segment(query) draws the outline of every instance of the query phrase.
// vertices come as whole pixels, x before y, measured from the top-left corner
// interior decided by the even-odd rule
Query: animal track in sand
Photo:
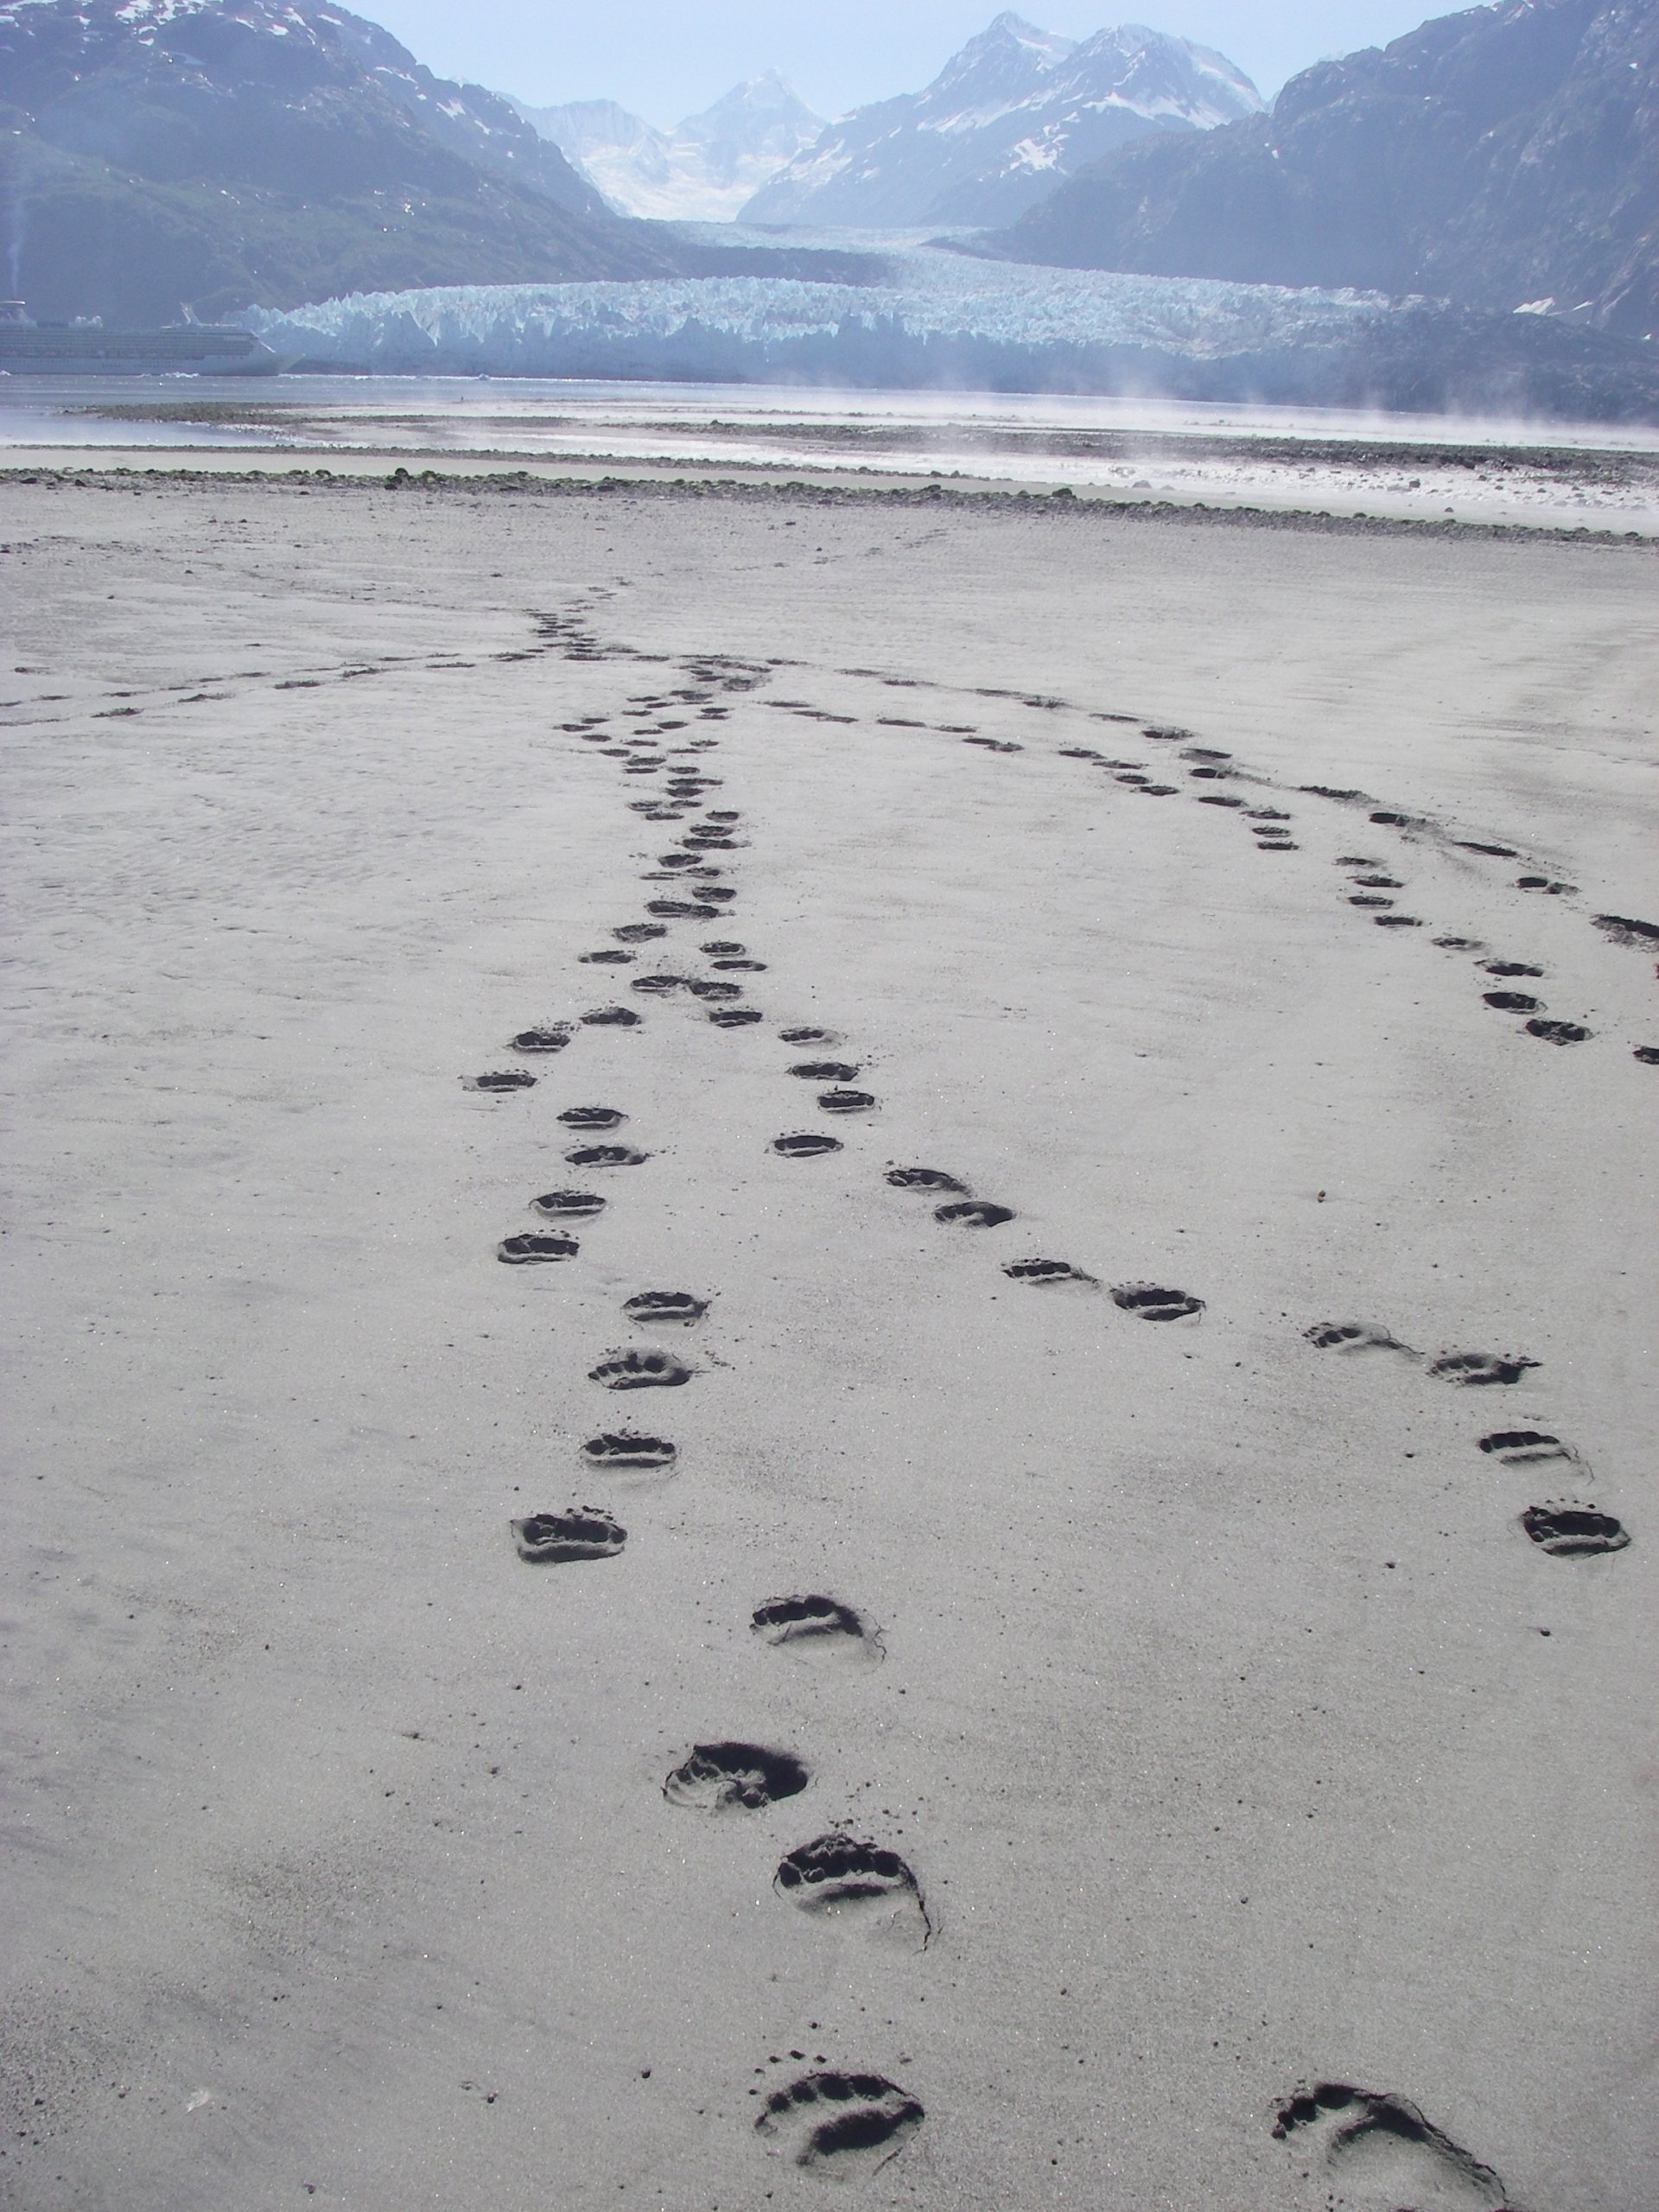
[[[1530,1541],[1553,1556],[1562,1557],[1594,1555],[1624,1549],[1630,1542],[1630,1534],[1618,1520],[1577,1500],[1566,1500],[1527,1508],[1518,1518]]]
[[[883,2076],[823,2070],[807,2075],[769,2095],[754,2126],[771,2146],[804,2171],[833,2178],[869,2176],[898,2153],[920,2125],[925,2114],[920,2102]]]
[[[645,1325],[671,1323],[689,1326],[702,1319],[709,1309],[709,1301],[683,1292],[646,1291],[634,1295],[626,1300],[623,1310],[630,1319]]]
[[[1396,1351],[1412,1357],[1420,1357],[1387,1331],[1375,1325],[1354,1323],[1324,1323],[1316,1325],[1303,1332],[1307,1341],[1320,1349],[1333,1350],[1350,1354],[1374,1351]]]
[[[934,1218],[944,1225],[981,1229],[989,1229],[1002,1225],[1015,1217],[1014,1210],[994,1203],[968,1198],[935,1208]]]
[[[1540,1363],[1529,1357],[1484,1353],[1447,1352],[1431,1361],[1427,1371],[1431,1376],[1465,1387],[1508,1386],[1518,1383],[1526,1373],[1539,1367]]]
[[[750,1626],[767,1643],[803,1659],[871,1663],[880,1662],[885,1655],[878,1633],[853,1607],[832,1598],[817,1593],[772,1599],[755,1609]]]
[[[572,1237],[530,1233],[509,1236],[497,1246],[497,1257],[503,1263],[516,1265],[556,1262],[575,1258],[579,1255],[579,1243]]]
[[[1594,925],[1615,943],[1637,948],[1651,949],[1659,946],[1659,925],[1635,918],[1605,913],[1592,916]]]
[[[511,1048],[524,1054],[550,1054],[563,1050],[569,1041],[574,1030],[567,1023],[531,1028],[520,1033],[511,1039]]]
[[[898,1853],[840,1831],[820,1836],[784,1856],[773,1878],[778,1892],[804,1911],[876,1923],[906,1938],[915,1948],[925,1948],[931,1931],[918,1881],[912,1869]]]
[[[759,1009],[726,1006],[713,1007],[708,1013],[707,1019],[715,1026],[727,1028],[755,1025],[765,1018]]]
[[[588,1012],[581,1017],[582,1024],[592,1027],[629,1027],[639,1026],[642,1018],[635,1010],[621,1006],[610,1006]]]
[[[830,1030],[815,1027],[798,1027],[779,1032],[780,1040],[791,1046],[834,1046],[840,1042],[839,1035]]]
[[[605,1559],[618,1555],[626,1542],[626,1531],[607,1514],[595,1508],[580,1507],[563,1514],[534,1516],[510,1522],[510,1529],[520,1559],[533,1564],[562,1563]]]
[[[829,1083],[851,1082],[861,1071],[857,1065],[826,1060],[797,1063],[787,1071],[792,1076],[804,1080]]]
[[[588,1131],[602,1131],[613,1129],[621,1125],[627,1117],[619,1110],[601,1106],[569,1107],[556,1116],[561,1123],[574,1129]]]
[[[1115,1303],[1123,1311],[1147,1321],[1166,1322],[1198,1316],[1205,1309],[1205,1301],[1188,1294],[1149,1284],[1135,1283],[1114,1286],[1110,1293]]]
[[[490,1071],[462,1080],[464,1088],[475,1092],[495,1094],[510,1093],[535,1086],[537,1079],[526,1070]]]
[[[1281,2140],[1298,2138],[1304,2152],[1319,2154],[1337,2190],[1335,2203],[1358,2212],[1392,2212],[1408,2206],[1415,2212],[1504,2212],[1508,2195],[1499,2177],[1427,2121],[1416,2107],[1400,2096],[1364,2091],[1340,2083],[1321,2083],[1287,2100],[1277,2113],[1273,2133]]]
[[[589,1440],[582,1446],[582,1457],[592,1466],[624,1471],[661,1471],[671,1465],[677,1455],[677,1447],[669,1440],[626,1431],[607,1433]]]
[[[1039,1286],[1047,1286],[1070,1283],[1097,1287],[1097,1279],[1068,1262],[1045,1259],[1032,1259],[1006,1264],[1002,1271],[1013,1280]]]
[[[945,1172],[925,1167],[893,1167],[888,1172],[885,1179],[890,1185],[898,1189],[966,1196],[969,1187],[964,1182]]]
[[[1493,1432],[1479,1440],[1478,1447],[1482,1452],[1497,1458],[1505,1466],[1520,1466],[1559,1462],[1580,1465],[1579,1453],[1550,1433],[1527,1429]]]
[[[757,1809],[804,1790],[810,1779],[808,1769],[795,1755],[746,1743],[722,1742],[695,1745],[690,1756],[666,1777],[662,1792],[671,1803],[696,1810],[716,1813]]]
[[[822,1111],[838,1115],[859,1113],[874,1110],[879,1103],[874,1095],[856,1089],[834,1088],[820,1093],[817,1102]]]
[[[563,1155],[567,1164],[585,1168],[614,1168],[645,1164],[650,1156],[632,1147],[623,1145],[593,1145],[572,1148]]]
[[[1485,972],[1500,978],[1541,978],[1546,971],[1541,966],[1522,962],[1499,959],[1489,961],[1484,963]]]
[[[795,1133],[780,1135],[772,1141],[770,1149],[781,1156],[792,1159],[817,1157],[843,1149],[842,1141],[822,1133]]]
[[[590,1380],[610,1390],[623,1391],[650,1388],[676,1388],[684,1386],[692,1377],[693,1370],[672,1355],[657,1349],[629,1349],[611,1353],[588,1373]]]
[[[1526,1033],[1558,1046],[1566,1046],[1588,1040],[1592,1033],[1586,1027],[1566,1020],[1545,1018],[1535,1018],[1525,1022]]]
[[[607,1201],[595,1194],[570,1191],[557,1191],[541,1195],[531,1201],[531,1210],[549,1218],[581,1217],[594,1216],[603,1211]]]
[[[1518,991],[1492,990],[1483,994],[1483,1002],[1492,1009],[1511,1013],[1535,1014],[1541,1012],[1544,1002],[1533,996]]]

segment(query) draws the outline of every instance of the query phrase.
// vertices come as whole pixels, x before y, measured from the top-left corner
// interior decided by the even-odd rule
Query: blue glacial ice
[[[1202,396],[1312,394],[1400,310],[1377,295],[1048,269],[979,260],[941,248],[908,245],[881,253],[878,282],[860,284],[747,275],[629,282],[455,287],[356,296],[282,310],[252,309],[245,319],[276,353],[320,365],[365,371],[570,378],[832,382],[848,385],[1088,391],[1159,390]],[[830,236],[813,243],[866,245],[867,238]]]

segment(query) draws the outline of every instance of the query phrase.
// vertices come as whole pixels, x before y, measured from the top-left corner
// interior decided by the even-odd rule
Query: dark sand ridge
[[[839,2066],[901,2082],[928,2120],[867,2194],[891,2202],[1324,2202],[1332,2173],[1300,2147],[1323,2133],[1363,2176],[1352,2111],[1272,2136],[1295,2084],[1351,2081],[1409,2097],[1525,2204],[1628,2202],[1641,2147],[1621,2093],[1637,1963],[1604,1933],[1634,1918],[1631,1681],[1647,1565],[1632,1267],[1643,1222],[1651,961],[1590,931],[1585,912],[1655,912],[1639,873],[1644,562],[1619,554],[1179,531],[1064,540],[1035,519],[667,501],[465,502],[215,489],[10,498],[7,542],[29,547],[22,662],[80,696],[21,712],[22,799],[52,838],[15,934],[51,996],[22,1058],[28,1272],[41,1330],[19,1395],[38,1434],[20,1672],[34,1682],[31,1924],[9,2037],[33,2088],[20,2201],[138,2202],[447,2201],[735,2202],[805,2188],[757,2146],[743,2090]],[[778,686],[836,725],[736,705],[712,762],[753,844],[732,867],[767,1026],[725,1036],[673,1001],[631,1031],[586,1029],[520,1098],[458,1091],[530,1020],[571,1020],[612,994],[578,959],[637,912],[661,831],[626,813],[630,785],[555,725],[684,678],[670,664],[543,657],[523,610],[587,601],[596,647],[792,658]],[[1264,858],[1227,810],[1146,801],[1057,748],[1148,749],[1061,711],[963,696],[982,684],[1186,725],[1263,773],[1352,785],[1541,853],[1583,899],[1541,903],[1481,859],[1360,844],[1344,809],[1294,801],[1296,854]],[[548,1573],[512,1559],[505,1517],[600,1495],[575,1455],[627,1295],[667,1282],[718,1294],[672,1406],[681,1471],[635,1504],[620,1559]],[[1028,1249],[1202,1294],[1198,1328],[1147,1329],[1085,1292],[1033,1292],[882,1179],[914,1158],[1012,1203]],[[904,1853],[939,1921],[925,1957],[844,1942],[771,1889],[782,1855],[843,1824]],[[1376,849],[1427,916],[1536,963],[1596,1034],[1554,1053],[1480,1007],[1471,963],[1345,912],[1332,861]],[[494,1265],[492,1240],[563,1172],[562,1108],[613,1101],[640,1152],[575,1262],[537,1280]],[[1504,1470],[1475,1446],[1502,1420],[1570,1437],[1638,1541],[1617,1560],[1548,1560],[1515,1522],[1560,1477]],[[882,1112],[820,1161],[771,1160],[765,1147],[811,1098],[775,1029],[818,1021],[872,1077]],[[731,1829],[663,1803],[662,1779],[696,1741],[793,1746],[810,1789]],[[757,1643],[753,1606],[790,1588],[836,1590],[884,1630],[885,1666],[811,1670]],[[1300,1329],[1353,1313],[1423,1346],[1519,1349],[1543,1364],[1514,1389],[1468,1395],[1393,1359],[1322,1356]],[[1023,746],[1007,760],[877,718],[899,709]],[[951,684],[928,707],[841,664]]]

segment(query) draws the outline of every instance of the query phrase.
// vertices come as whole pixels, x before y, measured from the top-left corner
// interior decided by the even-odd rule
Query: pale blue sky
[[[610,97],[662,125],[708,105],[741,79],[776,67],[819,111],[832,115],[862,102],[921,87],[955,49],[998,13],[996,0],[724,0],[707,6],[692,0],[356,0],[358,11],[382,22],[439,73],[475,80],[537,104]],[[1407,0],[1150,0],[1118,16],[1096,0],[1034,0],[1017,11],[1046,29],[1079,36],[1119,21],[1135,21],[1221,49],[1271,95],[1287,77],[1320,57],[1395,39],[1440,10]]]

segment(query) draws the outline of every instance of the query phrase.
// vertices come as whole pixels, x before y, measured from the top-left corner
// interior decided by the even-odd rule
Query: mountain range
[[[1041,30],[1007,11],[960,51],[925,90],[861,107],[831,125],[747,201],[741,219],[753,224],[877,226],[1007,224],[1043,199],[1065,177],[1117,146],[1166,135],[1191,136],[1255,113],[1262,105],[1255,88],[1231,63],[1217,53],[1136,25],[1105,29],[1080,42]]]
[[[258,300],[270,304],[355,289],[436,282],[642,276],[674,270],[676,259],[648,231],[620,222],[594,188],[498,95],[436,78],[384,30],[339,8],[290,0],[0,0],[0,189],[10,285],[42,315],[156,322],[191,307],[208,315]]]
[[[1633,339],[1659,337],[1659,0],[1505,0],[1435,21],[1390,45],[1319,64],[1287,84],[1269,113],[1204,135],[1132,145],[1076,175],[996,239],[995,250],[1017,261],[1301,286],[1336,285],[1440,296],[1483,309],[1564,311]]]
[[[705,221],[730,220],[766,181],[819,137],[826,124],[774,71],[738,86],[709,109],[686,118],[670,132],[662,132],[613,102],[593,100],[539,109],[515,102],[522,116],[545,138],[553,143],[617,211],[633,217]]]

